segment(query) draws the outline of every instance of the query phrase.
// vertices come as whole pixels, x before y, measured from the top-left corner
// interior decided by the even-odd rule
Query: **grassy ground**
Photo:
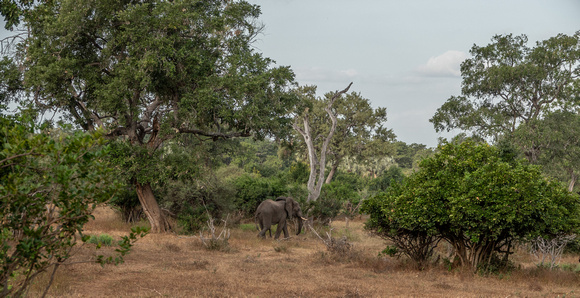
[[[330,254],[320,239],[311,232],[280,241],[258,239],[252,224],[246,224],[232,230],[228,248],[220,250],[207,250],[198,236],[187,237],[170,234],[150,234],[136,243],[132,251],[121,265],[104,267],[90,263],[81,263],[65,266],[59,270],[48,296],[55,297],[155,297],[160,296],[179,297],[356,297],[414,296],[429,297],[493,297],[580,296],[580,273],[569,270],[550,271],[536,268],[533,257],[524,251],[519,252],[512,258],[520,268],[509,273],[486,276],[476,275],[456,269],[449,270],[442,265],[435,265],[422,271],[415,270],[403,260],[377,257],[385,245],[381,239],[369,236],[363,229],[363,221],[350,221],[348,230],[344,221],[333,221],[333,236],[346,236],[353,247],[350,252],[340,256]],[[85,233],[96,235],[107,234],[116,239],[127,233],[129,227],[120,220],[118,214],[107,208],[99,208],[95,214],[96,219],[87,225]],[[94,251],[88,245],[78,251],[74,258],[78,261],[86,260],[94,256]],[[48,280],[46,276],[39,279],[29,293],[33,297],[38,295]],[[577,268],[578,256],[568,255],[561,260],[568,267]]]

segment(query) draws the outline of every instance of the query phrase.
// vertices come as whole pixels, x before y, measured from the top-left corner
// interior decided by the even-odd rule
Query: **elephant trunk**
[[[303,226],[303,219],[302,217],[298,217],[298,225],[299,223],[298,229],[296,235],[299,235],[301,233]]]

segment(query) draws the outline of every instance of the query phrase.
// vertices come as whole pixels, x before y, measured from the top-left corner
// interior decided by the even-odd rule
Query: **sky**
[[[407,143],[418,143],[433,147],[437,145],[439,137],[449,138],[458,132],[437,134],[429,120],[436,111],[449,97],[461,95],[461,84],[460,63],[470,56],[469,51],[473,45],[484,46],[489,44],[494,35],[502,34],[527,35],[530,46],[561,33],[571,35],[580,30],[580,0],[406,0],[249,0],[250,3],[260,5],[262,14],[258,20],[265,26],[254,45],[257,51],[276,61],[276,65],[290,66],[295,73],[297,82],[301,85],[316,85],[319,95],[344,89],[349,83],[353,82],[350,92],[354,91],[369,99],[374,107],[386,107],[388,119],[384,126],[393,129],[398,139]]]

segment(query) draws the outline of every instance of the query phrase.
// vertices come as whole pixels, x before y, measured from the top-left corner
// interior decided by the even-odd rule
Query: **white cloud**
[[[354,77],[358,75],[358,72],[356,70],[352,69],[347,69],[349,70],[342,70],[341,69],[340,74],[347,76],[345,77]]]
[[[322,81],[339,82],[351,79],[359,76],[359,72],[355,69],[339,70],[339,71],[317,67],[311,67],[309,68],[298,68],[294,69],[298,80],[310,82],[311,81]]]
[[[460,64],[469,57],[466,53],[459,51],[450,50],[438,56],[429,58],[427,63],[418,67],[417,70],[418,73],[424,76],[439,76],[448,77],[450,76],[455,77],[460,76]]]

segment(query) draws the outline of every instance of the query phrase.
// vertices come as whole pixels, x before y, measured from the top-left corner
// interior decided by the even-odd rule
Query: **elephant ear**
[[[290,198],[286,198],[285,209],[287,213],[289,219],[292,219],[293,209],[293,200]]]

